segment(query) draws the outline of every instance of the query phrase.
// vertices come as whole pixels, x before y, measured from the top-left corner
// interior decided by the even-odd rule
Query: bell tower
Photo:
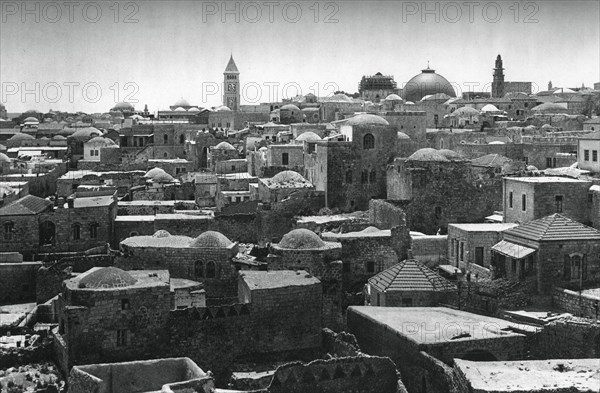
[[[240,96],[239,75],[239,71],[231,54],[231,56],[224,72],[223,99],[223,105],[228,107],[233,111],[238,111],[240,107]]]
[[[495,66],[494,70],[492,88],[492,97],[504,97],[504,72],[503,63],[500,55],[498,55],[495,62]]]

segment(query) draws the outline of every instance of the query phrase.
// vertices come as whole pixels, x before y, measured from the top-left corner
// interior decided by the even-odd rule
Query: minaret
[[[550,91],[554,88],[553,87],[552,81],[549,81],[548,85],[548,89],[546,90]]]
[[[492,88],[492,97],[504,97],[504,76],[503,69],[504,71],[502,60],[500,55],[498,55],[495,62],[495,66],[494,70]]]
[[[223,104],[229,108],[233,111],[238,111],[240,106],[240,99],[239,76],[239,71],[231,54],[231,56],[224,72],[223,99]]]

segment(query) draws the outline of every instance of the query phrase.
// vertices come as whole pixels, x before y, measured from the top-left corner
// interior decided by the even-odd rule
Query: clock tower
[[[240,96],[239,75],[239,71],[231,54],[230,59],[224,72],[223,99],[223,105],[228,107],[233,111],[238,111],[240,107]]]

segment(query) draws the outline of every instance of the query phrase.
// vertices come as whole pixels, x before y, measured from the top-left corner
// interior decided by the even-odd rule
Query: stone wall
[[[588,294],[581,294],[577,292],[566,289],[559,288],[555,288],[553,293],[552,300],[553,306],[563,311],[579,316],[592,319],[593,320],[597,320],[600,314],[600,296],[595,296]]]
[[[441,264],[446,264],[447,258],[447,251],[448,235],[426,236],[412,236],[411,241],[411,256],[431,268]]]
[[[0,304],[23,303],[35,301],[36,285],[36,278],[37,272],[43,263],[40,262],[22,262],[18,263],[0,263]]]
[[[571,317],[572,318],[563,318],[549,323],[544,326],[542,331],[531,337],[529,341],[530,353],[532,359],[571,359],[600,358],[600,323],[595,323],[588,319]]]

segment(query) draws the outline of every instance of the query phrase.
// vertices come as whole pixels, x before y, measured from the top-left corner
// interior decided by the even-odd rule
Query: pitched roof
[[[54,204],[51,201],[31,195],[27,195],[11,204],[0,209],[0,216],[25,215],[34,215],[40,213],[44,211]]]
[[[536,241],[582,240],[600,240],[600,232],[594,228],[586,226],[576,221],[570,219],[558,213],[530,222],[508,230],[504,234]]]
[[[232,72],[239,73],[239,71],[232,56],[231,54],[231,56],[225,70],[225,72]]]
[[[413,259],[407,259],[385,270],[369,279],[369,284],[379,291],[385,292],[390,291],[451,291],[457,289],[454,285],[418,261]]]

